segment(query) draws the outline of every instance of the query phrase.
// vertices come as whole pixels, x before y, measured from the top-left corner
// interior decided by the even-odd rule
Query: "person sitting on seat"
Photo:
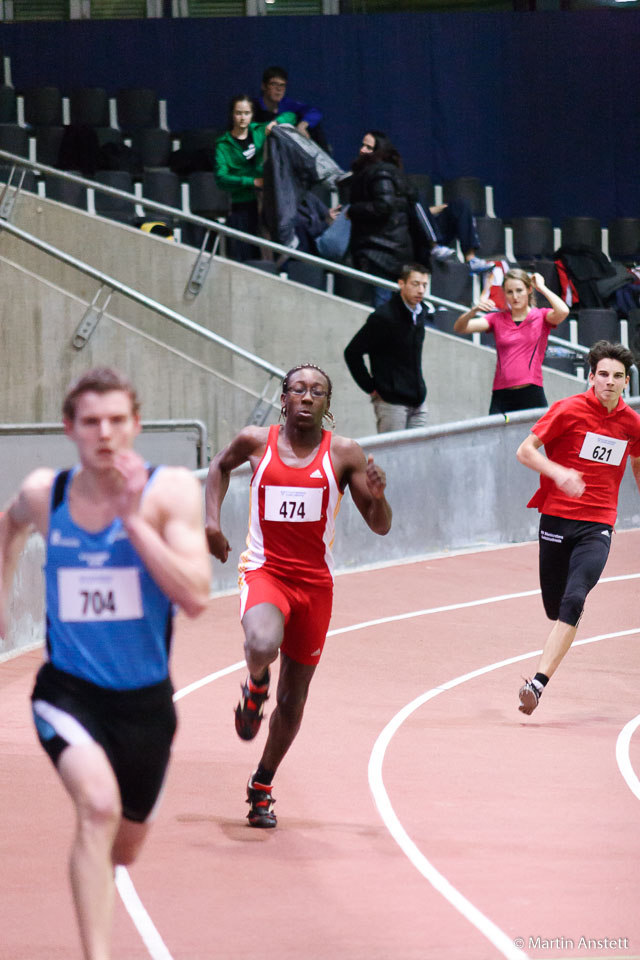
[[[323,115],[318,108],[286,96],[286,90],[288,79],[288,73],[284,68],[277,66],[270,66],[265,69],[262,79],[261,94],[255,101],[254,108],[254,117],[257,122],[270,122],[283,113],[292,113],[296,114],[295,125],[299,131],[313,140],[326,152],[331,152],[321,123]]]

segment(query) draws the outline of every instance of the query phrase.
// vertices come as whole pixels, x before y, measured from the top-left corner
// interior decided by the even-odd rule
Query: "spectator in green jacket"
[[[253,102],[249,95],[242,94],[234,97],[230,102],[228,130],[216,140],[215,172],[217,184],[231,195],[231,211],[227,219],[228,225],[244,232],[256,235],[260,234],[260,203],[263,184],[264,142],[274,122],[283,123],[295,123],[295,113],[282,113],[270,124],[253,122]],[[260,256],[258,248],[242,241],[229,241],[230,256],[238,260],[254,259]]]

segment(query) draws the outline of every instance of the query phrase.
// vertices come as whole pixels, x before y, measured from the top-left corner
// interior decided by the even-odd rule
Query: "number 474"
[[[284,501],[280,507],[279,512],[285,520],[297,518],[304,519],[305,515],[305,506],[303,501]]]

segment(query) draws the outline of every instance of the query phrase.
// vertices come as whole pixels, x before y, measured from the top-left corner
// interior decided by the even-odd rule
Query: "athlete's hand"
[[[386,477],[385,473],[374,461],[373,455],[369,455],[367,462],[366,475],[366,479],[369,490],[374,498],[379,499],[383,499],[386,486]]]
[[[124,519],[138,512],[142,494],[148,479],[148,471],[144,460],[135,450],[123,450],[115,454],[113,464],[115,469],[119,475],[117,487],[114,497],[114,505],[116,514]]]
[[[563,493],[572,498],[577,498],[581,497],[585,490],[585,485],[582,473],[571,468],[561,468],[561,472],[554,478],[556,485]]]
[[[211,554],[223,563],[226,562],[231,551],[231,547],[221,530],[206,527],[206,534],[209,550]]]

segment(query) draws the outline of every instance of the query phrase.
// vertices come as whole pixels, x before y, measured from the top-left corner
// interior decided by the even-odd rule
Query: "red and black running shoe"
[[[254,781],[252,774],[247,785],[247,802],[250,806],[247,816],[250,826],[258,828],[274,828],[277,824],[277,818],[272,809],[276,799],[272,797],[272,785],[263,785]]]
[[[238,736],[244,740],[252,740],[258,733],[263,717],[264,704],[267,699],[271,672],[267,671],[264,683],[256,685],[249,675],[242,687],[242,695],[235,711],[235,725]]]

